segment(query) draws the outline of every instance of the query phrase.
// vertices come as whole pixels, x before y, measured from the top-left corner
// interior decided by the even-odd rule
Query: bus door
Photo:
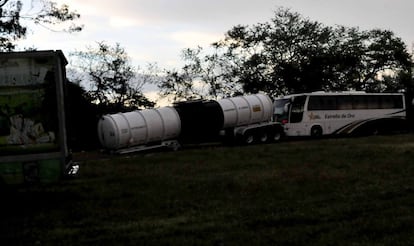
[[[285,127],[286,133],[289,136],[297,136],[306,135],[307,133],[307,128],[305,124],[303,122],[304,118],[304,114],[305,104],[307,96],[299,96],[292,98],[292,99],[290,107],[289,122]]]

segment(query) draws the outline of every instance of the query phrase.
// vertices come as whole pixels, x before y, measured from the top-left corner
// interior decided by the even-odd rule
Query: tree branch
[[[6,3],[10,0],[1,0],[0,3],[0,8],[1,8],[6,4],[8,4]]]

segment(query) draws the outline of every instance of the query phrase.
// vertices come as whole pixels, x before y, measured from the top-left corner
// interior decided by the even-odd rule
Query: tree
[[[80,14],[70,10],[68,5],[64,5],[58,6],[57,3],[47,0],[30,0],[30,7],[27,11],[23,13],[23,1],[19,0],[0,0],[0,51],[9,51],[14,50],[16,45],[15,42],[20,39],[25,38],[27,34],[29,23],[31,23],[45,27],[50,29],[54,26],[63,24],[67,24],[69,26],[62,31],[71,32],[77,32],[82,30],[82,25],[75,25],[75,21],[80,18]]]
[[[403,83],[398,83],[398,74],[402,71],[409,71],[411,64],[410,58],[404,43],[390,31],[376,29],[369,31],[359,31],[358,29],[342,28],[336,30],[335,44],[332,48],[332,57],[335,57],[339,62],[331,64],[335,72],[335,80],[331,85],[332,89],[342,90],[353,89],[373,92],[396,91],[406,88]]]
[[[128,55],[125,50],[118,43],[113,46],[108,45],[104,42],[97,42],[98,48],[88,47],[88,51],[83,51],[75,52],[71,55],[77,58],[76,63],[79,70],[84,71],[87,77],[83,79],[85,83],[91,85],[88,94],[93,102],[112,112],[137,109],[141,107],[152,107],[156,105],[143,95],[142,90],[143,86],[148,82],[148,76],[142,75],[137,77],[137,71],[130,63]]]
[[[228,85],[237,93],[252,93],[265,92],[274,97],[283,94],[288,94],[322,90],[362,90],[374,92],[389,91],[395,91],[403,86],[395,83],[395,77],[399,72],[410,69],[410,58],[404,43],[390,31],[376,29],[368,31],[361,31],[357,28],[351,28],[340,26],[330,27],[303,17],[298,12],[293,12],[288,9],[281,8],[276,11],[271,21],[250,26],[237,25],[226,33],[224,39],[212,44],[213,55],[205,55],[193,52],[193,56],[187,56],[186,64],[181,71],[189,79],[186,85],[194,86],[194,82],[206,84],[217,89],[208,93],[214,97]],[[212,60],[218,65],[212,69],[197,69],[209,67]],[[197,80],[192,79],[193,74],[197,74]],[[195,65],[195,69],[187,69]],[[175,88],[170,86],[172,93]],[[391,76],[394,79],[385,79]]]
[[[92,103],[87,92],[78,84],[67,81],[65,88],[66,126],[69,147],[73,150],[78,151],[91,149],[99,147],[99,142],[96,127],[97,126],[100,114],[98,105]]]
[[[255,25],[251,28],[238,26],[229,31],[224,39],[219,45],[227,49],[231,57],[242,61],[238,71],[239,76],[238,80],[247,92],[265,91],[273,95],[319,90],[348,90],[385,91],[395,89],[395,85],[390,84],[383,80],[382,74],[408,69],[410,63],[405,44],[390,31],[379,30],[361,31],[357,28],[349,28],[341,26],[333,27],[328,27],[320,23],[304,18],[298,13],[285,9],[279,9],[271,22]]]
[[[194,49],[186,49],[182,51],[182,56],[186,64],[184,66],[180,71],[166,71],[164,77],[158,85],[161,96],[166,96],[173,95],[173,100],[203,98],[207,97],[216,99],[220,97],[231,96],[241,89],[233,81],[228,70],[232,68],[228,66],[228,61],[223,59],[224,58],[219,49],[214,49],[212,54],[205,54],[202,47],[198,47]]]

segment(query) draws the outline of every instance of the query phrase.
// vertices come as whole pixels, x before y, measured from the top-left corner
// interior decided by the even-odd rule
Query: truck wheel
[[[278,131],[275,131],[273,135],[273,139],[271,139],[275,142],[279,142],[282,138],[282,134],[281,132],[277,130]]]
[[[253,134],[251,133],[253,132],[246,132],[244,135],[244,144],[250,145],[250,144],[254,143],[255,138]]]
[[[265,131],[261,132],[260,131],[259,139],[261,143],[265,143],[268,142],[269,138],[268,133]]]

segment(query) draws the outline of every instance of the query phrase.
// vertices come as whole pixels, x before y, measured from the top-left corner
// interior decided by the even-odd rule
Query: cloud
[[[344,1],[334,0],[330,1],[322,0],[258,0],[254,1],[248,0],[213,0],[205,1],[183,0],[120,0],[116,1],[88,0],[54,0],[60,3],[68,3],[70,7],[77,10],[83,17],[94,16],[107,17],[114,26],[120,27],[131,26],[146,26],[188,29],[195,31],[200,30],[225,32],[233,26],[240,24],[247,25],[269,21],[276,9],[281,6],[288,7],[314,20],[318,20],[330,25],[360,26],[365,29],[376,28],[398,29],[402,24],[408,32],[409,26],[414,20],[414,16],[410,13],[414,6],[413,0],[352,0]]]
[[[109,23],[111,27],[116,28],[123,28],[139,26],[141,23],[135,19],[131,18],[127,18],[120,16],[111,16],[109,19]]]
[[[67,3],[71,9],[81,14],[81,23],[85,24],[84,31],[71,38],[66,37],[56,40],[55,35],[32,35],[27,41],[33,41],[35,46],[52,47],[64,45],[70,51],[84,48],[86,44],[92,44],[96,41],[118,42],[140,63],[155,62],[169,67],[180,62],[180,51],[184,48],[192,48],[199,45],[204,46],[224,38],[224,33],[236,25],[250,25],[270,21],[276,9],[281,6],[287,7],[311,19],[316,20],[328,25],[358,26],[362,29],[383,28],[392,30],[407,43],[414,41],[414,34],[410,25],[414,20],[414,16],[410,13],[414,6],[414,1],[410,0],[351,0],[347,1],[333,0],[329,1],[325,0],[211,0],[207,1],[181,0],[123,0],[113,1],[91,0],[52,0],[60,4]],[[70,45],[75,48],[69,49]]]
[[[160,97],[158,91],[148,91],[144,92],[144,94],[148,99],[156,103],[155,107],[160,107],[171,106],[174,101],[172,95],[170,96],[164,97]]]
[[[223,36],[222,34],[214,33],[199,32],[193,31],[178,31],[180,32],[175,32],[171,34],[171,39],[179,43],[183,48],[186,47],[191,48],[197,46],[207,46],[213,43],[214,42],[219,41]]]
[[[176,25],[187,26],[198,26],[203,25],[204,28],[209,27],[225,26],[244,23],[248,24],[252,19],[256,20],[261,19],[265,20],[265,18],[271,16],[276,5],[274,0],[260,0],[256,1],[244,0],[215,0],[205,1],[183,0],[120,0],[116,1],[86,0],[73,0],[69,3],[71,8],[78,10],[83,15],[96,15],[117,16],[121,16],[127,19],[133,19],[138,23],[145,25],[167,25],[172,26]],[[59,3],[70,2],[67,0],[58,0]],[[262,15],[267,12],[267,16]]]

